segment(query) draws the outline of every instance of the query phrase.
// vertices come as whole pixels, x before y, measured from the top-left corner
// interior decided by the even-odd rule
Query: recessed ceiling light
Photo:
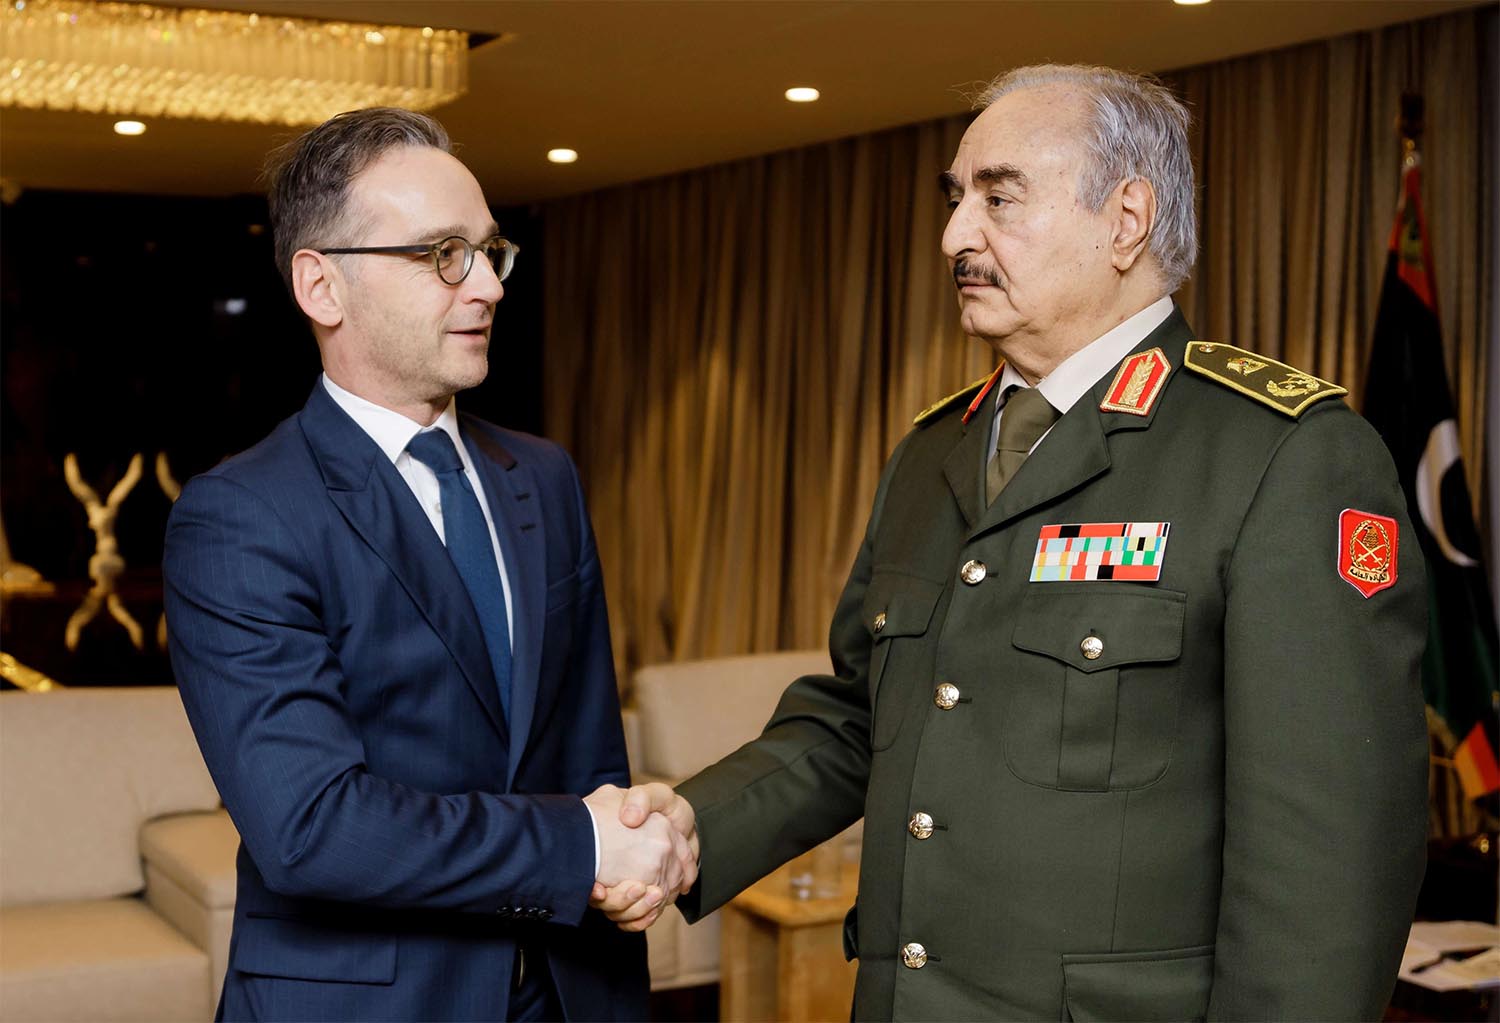
[[[788,101],[799,103],[809,103],[818,100],[820,96],[818,88],[805,87],[793,87],[786,90],[785,96]]]
[[[121,120],[114,123],[113,130],[118,134],[124,136],[138,136],[143,134],[146,130],[146,125],[142,122],[134,120]]]
[[[1207,4],[1211,0],[1173,0],[1177,5],[1186,6],[1194,6]]]
[[[567,148],[555,148],[547,151],[547,158],[550,162],[562,164],[566,164],[576,162],[578,158],[578,154],[575,150]]]

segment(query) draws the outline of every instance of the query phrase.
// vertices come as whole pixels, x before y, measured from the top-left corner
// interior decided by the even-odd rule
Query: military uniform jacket
[[[830,632],[834,675],[793,682],[761,737],[680,787],[697,811],[703,852],[700,885],[680,903],[689,920],[720,905],[781,862],[865,816],[858,903],[846,929],[847,951],[859,957],[854,1016],[873,1019],[1378,1019],[1389,996],[1424,869],[1427,758],[1419,666],[1426,635],[1425,581],[1417,545],[1398,547],[1385,587],[1368,596],[1340,575],[1341,513],[1350,508],[1393,518],[1397,540],[1412,535],[1394,468],[1378,436],[1340,400],[1319,401],[1292,415],[1182,367],[1192,332],[1176,310],[1135,351],[1160,348],[1170,369],[1147,415],[1101,411],[1115,377],[1109,373],[1058,421],[989,508],[982,493],[993,405],[965,422],[961,400],[914,429],[892,454]],[[1049,524],[1170,522],[1159,580],[1029,581],[1039,538]]]

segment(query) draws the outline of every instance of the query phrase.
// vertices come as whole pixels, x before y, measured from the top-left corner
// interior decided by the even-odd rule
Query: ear
[[[1133,266],[1146,250],[1147,241],[1156,215],[1156,197],[1151,183],[1143,178],[1136,178],[1121,183],[1117,188],[1115,198],[1117,211],[1116,228],[1111,243],[1112,264],[1117,271],[1125,273]]]
[[[328,256],[303,248],[293,255],[291,267],[291,279],[296,300],[303,313],[315,323],[328,328],[338,327],[344,317],[342,306],[343,279],[336,265]]]

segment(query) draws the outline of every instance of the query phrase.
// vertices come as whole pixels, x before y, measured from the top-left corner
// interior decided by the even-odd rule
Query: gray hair
[[[1151,183],[1157,198],[1157,214],[1148,238],[1148,247],[1156,257],[1168,294],[1175,292],[1191,273],[1198,252],[1194,172],[1186,136],[1191,117],[1183,103],[1155,78],[1097,66],[1044,64],[1013,69],[997,78],[981,91],[976,107],[986,107],[1010,92],[1053,84],[1076,86],[1083,90],[1093,107],[1084,127],[1085,160],[1078,184],[1078,198],[1093,212],[1099,211],[1114,188],[1122,181],[1145,179]]]
[[[405,147],[429,147],[452,153],[450,138],[440,123],[427,115],[402,109],[378,107],[339,114],[271,152],[262,175],[267,184],[276,263],[288,288],[292,290],[291,261],[298,250],[348,245],[349,186],[352,180],[389,150]]]

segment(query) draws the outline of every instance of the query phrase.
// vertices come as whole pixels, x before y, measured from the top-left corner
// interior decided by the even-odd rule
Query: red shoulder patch
[[[1105,400],[1099,406],[1101,411],[1126,413],[1141,416],[1148,416],[1172,368],[1162,349],[1158,347],[1132,356],[1122,363],[1111,385]]]
[[[1396,584],[1398,564],[1398,524],[1394,518],[1353,509],[1346,509],[1339,515],[1338,560],[1338,575],[1367,598]]]

